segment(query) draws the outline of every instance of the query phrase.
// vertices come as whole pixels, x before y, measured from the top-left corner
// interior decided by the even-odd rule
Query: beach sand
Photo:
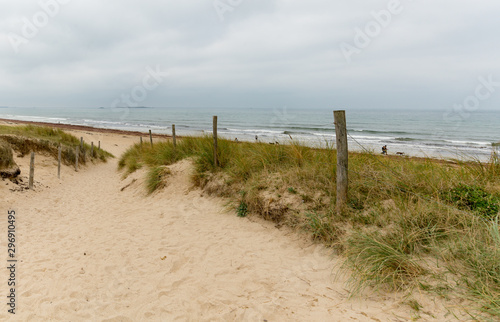
[[[63,166],[61,179],[57,179],[57,162],[49,157],[36,155],[35,190],[11,191],[15,184],[0,180],[1,246],[5,255],[3,264],[7,266],[7,210],[14,209],[17,215],[17,227],[16,316],[9,314],[7,305],[0,305],[0,320],[37,321],[212,321],[404,321],[420,315],[423,320],[454,320],[441,300],[418,294],[412,296],[424,307],[419,314],[410,309],[402,295],[369,292],[350,298],[345,276],[337,276],[340,259],[327,249],[286,228],[277,229],[273,224],[254,217],[238,218],[233,211],[227,210],[224,200],[208,196],[190,184],[191,163],[185,160],[169,167],[173,173],[167,179],[167,187],[147,197],[143,183],[145,171],[138,171],[124,180],[117,170],[117,158],[139,137],[132,135],[72,130],[77,137],[83,136],[86,141],[101,142],[102,147],[118,157],[105,163],[84,166],[78,173],[71,167]],[[8,272],[5,268],[0,271],[0,294],[6,304]],[[29,157],[15,158],[25,178],[29,170]]]

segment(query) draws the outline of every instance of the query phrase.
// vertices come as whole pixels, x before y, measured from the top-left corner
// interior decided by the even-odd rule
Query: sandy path
[[[171,166],[172,173],[167,188],[152,196],[144,196],[140,171],[123,181],[116,169],[116,160],[90,167],[76,173],[69,168],[64,168],[62,181],[53,178],[54,162],[40,156],[38,163],[46,165],[38,171],[42,184],[37,191],[10,193],[3,186],[0,210],[5,213],[10,206],[17,210],[20,254],[17,320],[39,321],[46,320],[83,321],[139,321],[143,320],[166,321],[178,320],[185,321],[221,320],[230,321],[341,321],[349,320],[374,321],[397,321],[410,319],[415,313],[394,298],[376,296],[348,300],[343,280],[334,279],[334,266],[336,262],[323,247],[304,242],[296,234],[277,229],[271,224],[258,220],[241,219],[225,211],[221,200],[202,196],[200,191],[192,188],[189,182],[190,164],[186,161]],[[118,155],[132,139],[103,135],[101,139],[114,138],[118,145],[109,145],[112,152]],[[5,300],[7,273],[5,269],[0,272],[1,294]],[[425,306],[443,321],[446,310]],[[4,306],[0,310],[0,321],[11,317]],[[124,190],[119,190],[136,178],[135,182]],[[19,160],[23,169],[28,160]],[[1,235],[6,235],[3,221]]]

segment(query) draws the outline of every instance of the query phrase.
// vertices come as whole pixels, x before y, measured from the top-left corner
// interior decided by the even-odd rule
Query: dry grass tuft
[[[14,165],[14,163],[12,149],[9,143],[5,141],[0,139],[0,169],[5,169],[10,167]]]
[[[31,151],[43,153],[53,157],[57,159],[58,155],[58,146],[61,145],[62,149],[62,162],[67,165],[74,164],[76,156],[75,148],[81,144],[78,138],[59,129],[41,126],[28,125],[26,126],[0,126],[0,139],[10,143],[12,149],[22,156],[29,154]],[[110,157],[114,156],[103,149],[94,148],[94,155],[90,157],[90,152],[91,148],[89,144],[84,143],[84,148],[90,160],[95,161],[101,161],[105,162]],[[84,164],[89,160],[84,158],[83,152],[79,154],[79,163]]]

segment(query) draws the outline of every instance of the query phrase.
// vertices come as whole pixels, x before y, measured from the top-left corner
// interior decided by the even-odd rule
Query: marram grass
[[[494,159],[491,163],[471,162],[447,162],[425,159],[383,156],[366,153],[351,153],[349,157],[349,191],[347,212],[335,214],[336,180],[336,150],[310,148],[293,141],[288,144],[276,145],[219,140],[219,167],[214,165],[212,137],[196,137],[187,137],[179,140],[175,149],[170,141],[158,143],[152,148],[148,145],[131,147],[120,159],[120,167],[128,173],[147,166],[152,183],[148,188],[152,189],[162,186],[157,182],[159,167],[190,157],[194,164],[193,182],[209,192],[234,199],[235,213],[261,216],[280,225],[286,225],[306,231],[314,239],[332,247],[346,259],[342,269],[352,272],[352,289],[359,290],[368,287],[386,287],[403,291],[418,288],[445,296],[447,292],[455,292],[474,303],[478,312],[500,316],[500,263],[497,213],[500,194],[500,166]],[[463,293],[456,289],[456,285],[463,286]],[[429,287],[433,280],[438,287]],[[450,285],[441,285],[445,280]]]
[[[58,148],[60,144],[62,148],[62,162],[67,165],[74,164],[76,156],[75,148],[81,144],[78,138],[59,129],[42,126],[28,125],[26,126],[0,126],[0,139],[9,143],[13,150],[23,155],[29,154],[31,151],[45,153],[57,159],[58,155]],[[94,160],[106,161],[109,157],[113,157],[113,155],[105,150],[94,147],[94,155],[89,159]],[[85,142],[83,147],[89,157],[90,156],[91,146]],[[79,156],[79,163],[84,165],[86,161],[81,150]]]

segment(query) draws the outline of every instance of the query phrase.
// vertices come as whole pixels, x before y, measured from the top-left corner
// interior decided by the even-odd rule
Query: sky
[[[114,107],[118,106],[187,107],[271,107],[348,109],[420,109],[468,111],[479,110],[500,110],[500,0],[444,0],[440,1],[420,0],[347,1],[321,0],[159,0],[142,1],[122,0],[56,0],[22,1],[0,0],[0,106],[21,107]]]

